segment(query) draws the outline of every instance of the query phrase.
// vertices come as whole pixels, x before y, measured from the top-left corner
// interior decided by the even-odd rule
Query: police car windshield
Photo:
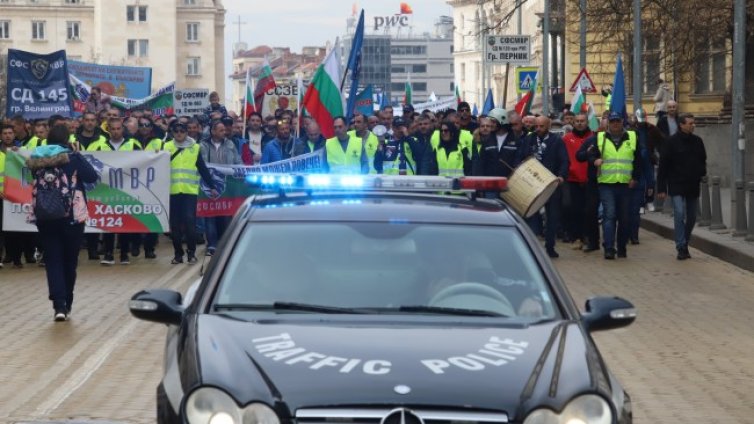
[[[435,315],[460,315],[455,311],[468,311],[470,316],[489,316],[537,321],[556,317],[552,297],[539,267],[517,229],[510,227],[460,225],[359,222],[280,222],[266,223],[258,222],[246,227],[234,249],[213,302],[214,306],[231,305],[237,308],[269,313],[280,308],[260,308],[256,306],[284,303],[319,306],[325,314],[328,308],[343,308],[384,314],[389,311],[408,315],[423,311]]]

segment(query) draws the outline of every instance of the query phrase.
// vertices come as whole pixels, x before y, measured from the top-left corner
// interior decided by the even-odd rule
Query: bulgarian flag
[[[538,71],[533,81],[530,85],[529,90],[521,99],[515,106],[515,110],[519,115],[524,116],[530,113],[531,108],[537,88],[537,82],[539,77],[539,73]]]
[[[250,84],[250,68],[247,68],[246,77],[245,99],[244,104],[244,117],[247,122],[250,116],[255,110],[253,98],[253,92],[252,88]]]
[[[577,114],[585,112],[586,100],[584,95],[580,84],[578,84],[576,91],[573,98],[570,110],[572,113]]]
[[[268,90],[275,89],[276,85],[269,62],[268,62],[266,58],[254,90],[254,106],[256,111],[262,113],[265,94]]]
[[[462,100],[457,83],[455,86],[455,95],[457,102],[457,104],[459,104],[463,101]]]
[[[410,78],[410,74],[409,74],[407,82],[405,84],[404,98],[403,101],[404,106],[408,105],[412,105],[413,101],[412,100],[412,88]]]
[[[591,102],[589,103],[588,104],[587,111],[587,115],[589,128],[593,131],[597,131],[600,125],[599,121],[596,114],[593,104]]]
[[[339,86],[341,79],[340,61],[336,51],[339,49],[333,48],[324,61],[317,69],[308,87],[303,100],[303,106],[307,114],[313,118],[320,126],[322,135],[326,138],[334,137],[333,118],[344,114],[343,98]]]

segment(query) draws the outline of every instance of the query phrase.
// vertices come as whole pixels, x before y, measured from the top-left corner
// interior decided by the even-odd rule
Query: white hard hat
[[[508,114],[506,110],[501,108],[494,108],[489,112],[488,117],[496,121],[501,125],[506,125],[508,122]]]

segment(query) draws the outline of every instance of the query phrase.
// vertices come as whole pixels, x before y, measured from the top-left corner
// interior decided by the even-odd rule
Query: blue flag
[[[472,116],[477,116],[478,114],[478,109],[476,103],[474,103],[472,110]]]
[[[383,91],[380,95],[380,109],[382,109],[385,107],[390,105],[390,102],[388,98],[387,93]]]
[[[361,65],[361,58],[364,35],[364,10],[362,9],[352,42],[346,72],[350,71],[351,75],[351,83],[346,111],[346,116],[349,121],[353,116],[354,108],[357,96],[357,92],[359,84],[359,77]]]
[[[374,111],[373,92],[373,88],[371,84],[370,84],[360,93],[356,96],[354,104],[356,113],[358,112],[367,117],[373,115]]]
[[[613,89],[610,104],[610,112],[617,112],[626,119],[626,100],[625,81],[622,62],[622,57],[619,53],[617,60],[616,71],[613,85]]]
[[[483,105],[482,115],[488,115],[491,110],[495,108],[495,106],[493,98],[493,94],[491,89],[488,89],[487,96],[485,100],[484,107]]]

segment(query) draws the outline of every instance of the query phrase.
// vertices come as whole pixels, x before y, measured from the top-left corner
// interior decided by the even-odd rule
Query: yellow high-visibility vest
[[[200,147],[198,143],[193,144],[190,148],[185,148],[179,153],[173,156],[179,149],[173,141],[164,144],[164,150],[170,153],[173,158],[171,161],[171,177],[170,194],[187,194],[198,195],[199,191],[199,182],[200,176],[196,165],[200,152]]]
[[[624,140],[621,144],[619,149],[616,150],[614,143],[610,140],[606,140],[605,132],[599,132],[597,138],[597,143],[601,156],[603,162],[599,170],[598,183],[612,184],[617,183],[627,183],[631,180],[631,176],[633,169],[633,161],[637,145],[637,139],[635,131],[628,131],[628,140]]]
[[[345,152],[343,149],[337,137],[330,138],[326,141],[325,148],[327,156],[327,161],[329,169],[329,173],[334,174],[361,174],[361,165],[362,143],[361,138],[351,134]]]

